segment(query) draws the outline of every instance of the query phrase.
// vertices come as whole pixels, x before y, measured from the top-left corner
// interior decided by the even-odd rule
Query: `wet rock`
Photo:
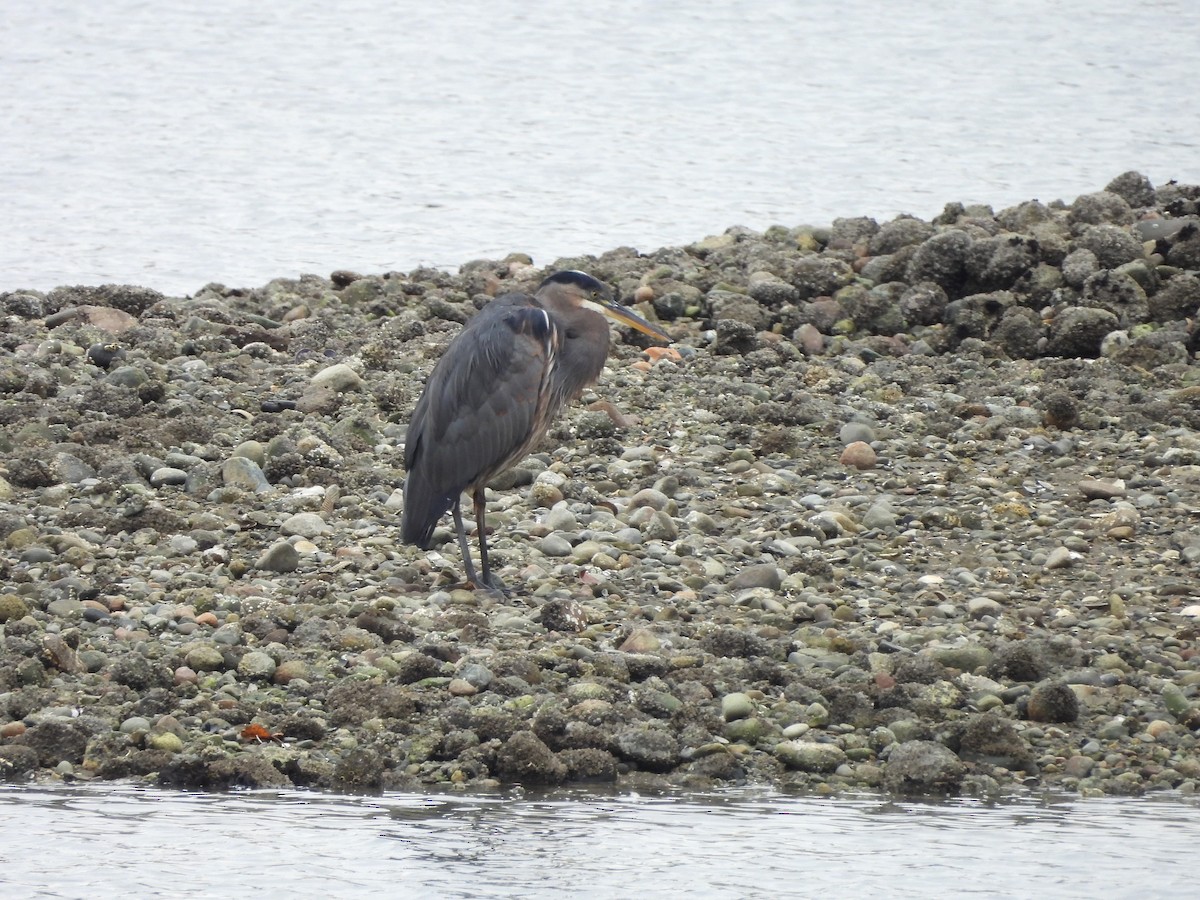
[[[1167,263],[1172,266],[1193,271],[1200,269],[1200,221],[1194,221],[1179,231],[1172,243],[1167,255]]]
[[[662,730],[640,726],[624,730],[617,734],[615,741],[615,748],[622,758],[647,771],[658,772],[668,771],[680,763],[680,749],[678,741],[672,734]]]
[[[783,741],[776,745],[774,753],[787,767],[806,772],[832,772],[846,761],[846,754],[837,745],[798,740]]]
[[[242,754],[237,756],[209,761],[190,755],[176,756],[159,772],[159,784],[172,787],[212,790],[288,788],[293,783],[266,759],[248,754]]]
[[[1013,770],[1029,770],[1033,763],[1033,753],[1012,722],[990,713],[972,717],[960,738],[959,756],[962,760],[1007,768]]]
[[[579,602],[572,599],[561,599],[557,598],[548,601],[541,607],[540,618],[542,624],[547,630],[568,633],[576,633],[583,630],[588,624],[587,612]]]
[[[705,651],[719,657],[756,657],[768,655],[770,646],[761,638],[746,631],[731,627],[723,627],[701,639],[700,644]]]
[[[991,339],[1010,359],[1028,359],[1036,357],[1041,349],[1045,334],[1045,329],[1041,319],[1036,311],[1023,307],[1008,307],[1003,313],[999,322],[991,333]]]
[[[496,768],[498,777],[504,782],[534,785],[560,785],[568,776],[568,767],[531,731],[519,731],[506,740],[496,752]]]
[[[1159,322],[1169,322],[1183,320],[1194,317],[1200,309],[1200,278],[1188,273],[1181,273],[1173,277],[1159,290],[1147,298],[1148,314],[1151,320]]]
[[[1083,286],[1081,303],[1087,306],[1107,310],[1116,316],[1120,327],[1126,328],[1145,321],[1149,314],[1146,294],[1140,285],[1131,277],[1121,272],[1103,270],[1089,276]]]
[[[25,601],[17,595],[9,593],[9,594],[0,595],[0,623],[21,619],[29,613],[29,608]]]
[[[867,244],[868,252],[874,256],[894,253],[905,246],[921,244],[935,234],[934,226],[912,216],[901,216],[881,226],[878,232],[871,236]]]
[[[610,752],[596,748],[564,749],[557,754],[559,760],[566,768],[565,781],[572,783],[582,782],[601,783],[610,783],[616,780],[618,772],[618,761]]]
[[[935,235],[918,247],[909,263],[906,281],[911,284],[919,282],[930,282],[937,285],[951,297],[958,297],[966,279],[966,264],[972,240],[964,231],[949,230]]]
[[[929,741],[910,741],[893,747],[888,757],[884,775],[884,785],[888,790],[901,794],[943,794],[956,792],[961,785],[966,769],[959,757],[943,745]]]
[[[16,739],[17,743],[29,748],[37,754],[38,764],[43,767],[50,768],[62,761],[81,764],[90,735],[87,729],[79,722],[71,721],[48,720],[34,725]]]
[[[1051,662],[1040,652],[1041,648],[1028,642],[1014,641],[1002,645],[995,650],[992,662],[989,668],[989,675],[994,678],[1022,681],[1037,681],[1046,676]]]
[[[332,775],[334,783],[340,790],[372,790],[380,787],[384,770],[383,760],[377,752],[364,748],[356,748],[345,753],[337,760]]]
[[[26,780],[29,776],[33,775],[41,763],[37,752],[34,748],[18,744],[0,745],[0,782],[18,782]]]
[[[1079,406],[1077,400],[1070,394],[1064,391],[1051,391],[1044,398],[1042,402],[1046,424],[1062,429],[1068,429],[1075,426],[1079,418]]]
[[[844,263],[839,260],[806,255],[795,262],[789,279],[803,301],[816,297],[833,295],[837,290],[850,282],[853,276],[852,270]]]

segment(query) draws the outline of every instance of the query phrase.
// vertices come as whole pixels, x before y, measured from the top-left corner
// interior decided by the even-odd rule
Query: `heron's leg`
[[[483,581],[477,583],[486,588],[503,593],[507,591],[502,581],[491,573],[488,554],[486,534],[486,508],[485,489],[481,487],[475,490],[473,494],[473,502],[480,548],[481,565]]]
[[[461,497],[455,497],[452,509],[452,514],[456,529],[459,544],[468,581],[476,586],[479,582],[472,560],[461,513]],[[486,556],[483,560],[485,574],[487,570]]]

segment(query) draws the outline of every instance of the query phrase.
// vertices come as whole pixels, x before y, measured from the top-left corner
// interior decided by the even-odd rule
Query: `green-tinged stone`
[[[740,719],[744,719],[752,715],[754,711],[754,703],[746,693],[736,692],[725,695],[721,701],[721,710],[723,718],[728,722]]]
[[[1166,683],[1161,692],[1165,706],[1170,713],[1177,718],[1186,713],[1191,707],[1190,702],[1180,689],[1172,683]]]
[[[832,772],[847,760],[845,752],[835,745],[797,740],[795,741],[784,741],[775,746],[775,753],[777,758],[790,768],[808,772]]]
[[[829,713],[826,707],[819,703],[814,702],[806,708],[805,716],[805,720],[808,725],[813,728],[820,728],[825,726],[829,721]]]
[[[199,645],[190,649],[185,656],[185,663],[196,672],[213,672],[223,669],[225,664],[223,655],[216,647],[209,645]]]
[[[757,717],[750,717],[727,722],[724,728],[724,736],[731,741],[744,743],[752,746],[761,743],[763,739],[778,731],[768,723]]]
[[[0,623],[21,619],[29,613],[29,608],[23,599],[14,594],[5,594],[0,596]]]
[[[180,737],[172,732],[152,733],[146,736],[145,740],[146,748],[166,751],[172,753],[180,753],[183,749],[183,742]]]

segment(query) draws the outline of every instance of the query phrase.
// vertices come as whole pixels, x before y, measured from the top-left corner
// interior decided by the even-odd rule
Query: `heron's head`
[[[633,328],[659,340],[671,342],[670,336],[619,302],[612,287],[586,273],[575,270],[563,270],[551,274],[541,282],[535,295],[538,299],[556,304],[564,304],[597,312],[615,321]]]

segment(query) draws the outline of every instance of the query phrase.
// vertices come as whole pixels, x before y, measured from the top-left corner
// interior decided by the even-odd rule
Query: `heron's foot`
[[[493,595],[498,599],[505,599],[510,597],[514,594],[495,573],[489,573],[489,577],[485,587],[488,593]]]
[[[488,582],[484,582],[482,578],[468,579],[464,586],[472,590],[483,591],[495,599],[508,599],[513,595],[513,591],[506,586],[493,572],[490,577]]]

